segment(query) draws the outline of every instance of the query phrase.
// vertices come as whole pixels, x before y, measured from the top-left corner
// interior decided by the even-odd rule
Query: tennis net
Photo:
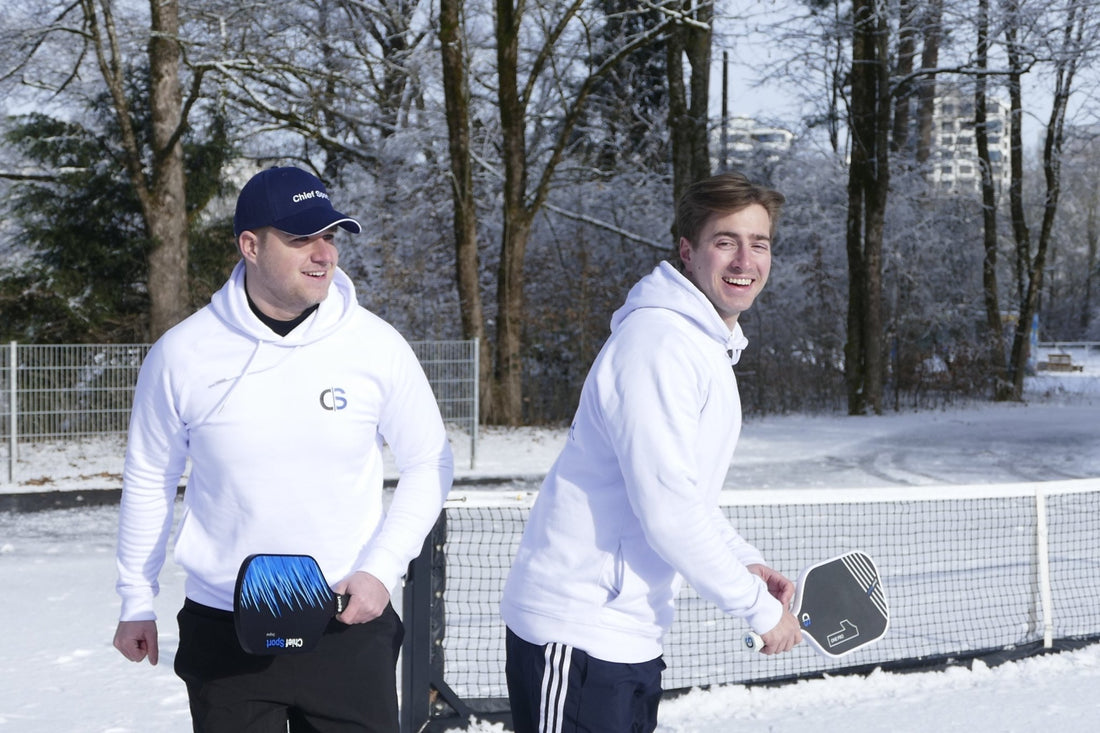
[[[877,562],[891,613],[889,632],[880,642],[838,659],[821,658],[804,643],[787,655],[765,656],[744,651],[740,640],[747,628],[742,620],[726,616],[686,585],[679,597],[675,624],[665,643],[665,690],[734,683],[753,683],[883,667],[902,668],[1008,652],[1037,651],[1100,638],[1100,483],[1100,479],[976,486],[893,487],[887,489],[726,491],[720,502],[737,531],[762,550],[770,565],[793,579],[806,566],[850,550],[862,550]],[[507,695],[504,674],[504,628],[499,616],[499,598],[535,492],[519,490],[454,492],[426,549],[432,567],[431,658],[436,682],[477,711],[501,706]]]

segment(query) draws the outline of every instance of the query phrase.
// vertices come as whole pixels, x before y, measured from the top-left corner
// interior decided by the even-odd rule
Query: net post
[[[1041,609],[1043,620],[1043,649],[1049,649],[1053,648],[1053,609],[1049,559],[1049,537],[1046,504],[1046,496],[1042,485],[1037,485],[1035,493],[1036,505],[1036,532],[1038,577]]]
[[[9,429],[8,482],[14,484],[15,478],[15,468],[17,456],[18,440],[17,430],[18,426],[18,394],[17,387],[18,383],[17,372],[18,361],[17,354],[17,344],[14,340],[9,343],[8,354],[9,358]]]
[[[480,397],[480,340],[476,338],[470,341],[472,353],[471,364],[472,373],[471,378],[472,387],[470,433],[471,438],[470,449],[470,470],[476,469],[476,458],[478,437]]]
[[[420,554],[410,562],[403,591],[403,622],[405,634],[402,646],[402,662],[400,724],[400,733],[418,733],[430,719],[431,691],[431,561],[435,539],[434,530],[426,537]]]
[[[446,583],[446,558],[444,550],[447,528],[447,515],[444,509],[424,543],[420,555],[410,563],[403,594],[403,608],[405,635],[402,647],[402,692],[400,716],[400,733],[419,733],[433,717],[433,708],[441,709],[441,703],[448,704],[461,719],[467,719],[472,712],[445,681],[443,640],[446,632],[445,609],[443,599]]]

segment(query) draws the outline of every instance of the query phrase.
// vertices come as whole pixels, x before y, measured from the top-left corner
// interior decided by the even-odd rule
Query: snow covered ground
[[[174,565],[164,569],[160,599],[161,663],[156,667],[128,663],[110,646],[119,604],[113,592],[115,507],[108,505],[26,513],[0,512],[0,627],[5,631],[0,653],[0,732],[39,733],[181,733],[190,729],[185,690],[170,668],[177,639],[173,615],[182,602],[182,576]],[[869,418],[788,416],[749,420],[728,478],[731,488],[864,488],[896,485],[993,483],[1100,476],[1100,379],[1066,374],[1030,384],[1028,405],[991,405]],[[669,699],[661,706],[661,733],[711,731],[902,731],[1033,732],[1055,727],[1062,733],[1095,730],[1100,716],[1100,644],[1076,651],[1032,658],[991,668],[981,664],[947,671],[829,678],[773,688],[722,687]],[[20,452],[14,483],[0,485],[0,492],[11,494],[54,490],[81,493],[118,486],[123,443],[109,439],[66,445],[26,446]],[[456,442],[460,479],[537,476],[548,468],[564,438],[564,430],[527,428],[515,430],[484,429],[477,445],[477,469],[469,468],[460,439]],[[499,724],[475,722],[471,731],[503,731]]]

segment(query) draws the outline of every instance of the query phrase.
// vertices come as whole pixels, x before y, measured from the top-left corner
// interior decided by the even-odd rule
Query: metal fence
[[[1069,355],[1076,366],[1083,367],[1084,371],[1093,372],[1100,371],[1100,342],[1092,341],[1078,341],[1074,342],[1064,341],[1041,342],[1036,345],[1031,356],[1035,362],[1049,361],[1050,355],[1055,354]]]
[[[410,345],[418,357],[432,387],[444,422],[460,431],[469,442],[469,465],[471,469],[476,468],[476,454],[479,417],[479,342],[475,339],[455,341],[411,341]],[[457,438],[456,434],[452,430],[452,438]]]
[[[0,435],[6,448],[8,466],[7,480],[12,483],[19,444],[51,440],[65,440],[126,431],[138,372],[150,345],[145,344],[24,345],[13,342],[0,348],[0,413],[3,417]],[[470,468],[475,466],[478,423],[478,341],[418,341],[410,342],[426,373],[435,393],[444,421],[469,442]]]

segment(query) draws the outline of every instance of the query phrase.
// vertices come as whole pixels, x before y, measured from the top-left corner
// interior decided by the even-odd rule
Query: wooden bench
[[[1053,353],[1048,355],[1048,361],[1038,363],[1038,369],[1042,370],[1057,371],[1083,371],[1083,365],[1076,365],[1072,363],[1072,356],[1069,354]]]

